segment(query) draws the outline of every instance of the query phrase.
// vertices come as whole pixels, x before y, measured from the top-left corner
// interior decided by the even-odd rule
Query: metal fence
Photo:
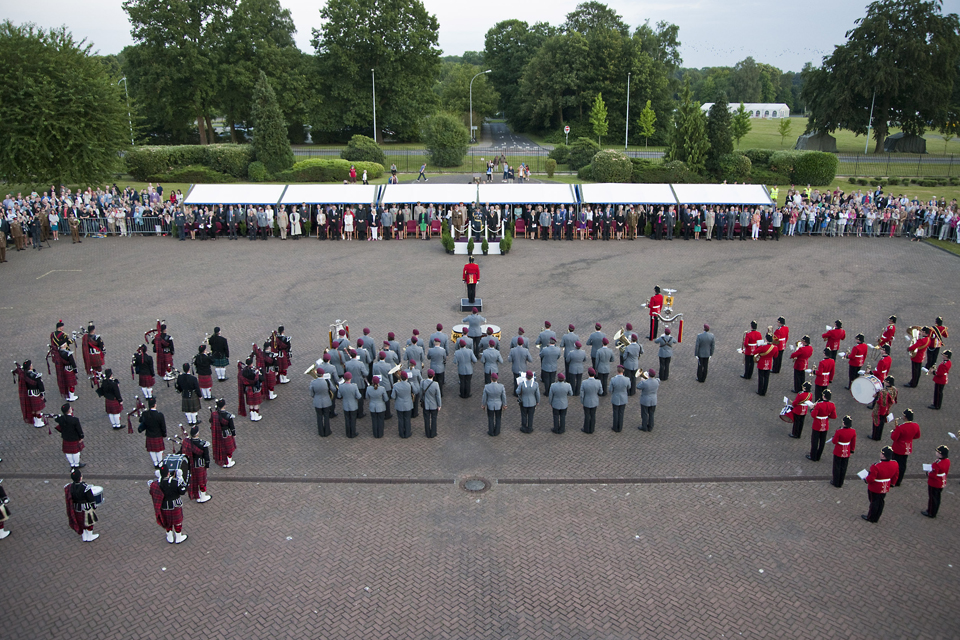
[[[85,217],[79,219],[79,234],[84,237],[103,237],[107,235],[162,235],[171,233],[171,221],[161,217],[151,216],[138,217],[134,216],[120,221],[112,221],[104,217],[89,218]],[[65,235],[70,233],[69,225],[61,219],[59,226],[59,234]]]
[[[846,176],[881,177],[952,178],[960,176],[960,168],[952,155],[882,153],[884,154],[839,154],[840,165],[838,169],[838,175]]]

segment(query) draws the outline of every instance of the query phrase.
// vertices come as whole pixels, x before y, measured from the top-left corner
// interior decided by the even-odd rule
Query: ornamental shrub
[[[839,160],[835,154],[818,151],[807,151],[801,153],[794,166],[793,183],[798,184],[809,184],[813,186],[827,186],[835,179],[839,164]]]
[[[566,144],[558,144],[548,153],[548,158],[553,159],[558,164],[568,164],[570,149]]]
[[[248,175],[249,179],[255,182],[262,182],[267,180],[269,176],[266,167],[262,161],[253,161],[248,166]]]
[[[724,154],[719,158],[720,175],[724,180],[739,182],[744,182],[750,177],[752,166],[752,162],[745,154],[734,152],[728,154]]]
[[[428,151],[430,160],[435,166],[442,167],[462,166],[468,148],[469,138],[469,132],[458,116],[447,113],[438,113],[424,119],[421,128],[421,138]]]
[[[237,181],[235,177],[200,165],[187,165],[162,174],[157,174],[149,178],[149,181],[170,182],[176,182],[196,184],[209,184],[232,183]]]
[[[776,151],[769,149],[748,149],[743,152],[746,157],[750,159],[753,167],[766,167],[770,165],[771,157]]]
[[[592,161],[592,179],[598,182],[607,183],[625,183],[631,181],[632,165],[629,158],[622,151],[610,149],[596,153]]]
[[[352,136],[345,149],[341,150],[341,158],[353,162],[371,162],[386,165],[386,159],[383,151],[375,140],[369,137],[360,134]]]
[[[783,151],[777,151],[772,154],[769,163],[770,170],[790,176],[792,182],[797,182],[794,178],[795,165],[800,157],[805,152],[794,150],[787,150]]]
[[[274,178],[279,181],[296,182],[341,182],[349,178],[349,171],[351,164],[355,165],[358,177],[362,175],[365,168],[368,173],[368,179],[375,179],[380,178],[384,170],[381,164],[366,162],[351,162],[342,159],[328,158],[316,158],[297,162],[291,169],[275,174]]]
[[[557,167],[557,161],[552,158],[548,158],[545,164],[545,168],[546,172],[548,178],[553,178],[555,172]]]
[[[221,144],[206,146],[206,160],[203,164],[213,170],[239,178],[247,176],[247,167],[253,159],[253,153],[251,145]]]
[[[205,146],[196,145],[156,146],[135,147],[125,153],[125,161],[128,173],[138,181],[147,181],[153,176],[161,175],[177,169],[189,166],[205,166],[215,171],[231,175],[237,178],[244,178],[247,174],[247,166],[253,158],[252,149],[249,145],[218,144]]]
[[[590,164],[593,158],[600,149],[599,144],[590,138],[580,137],[571,146],[569,150],[568,164],[571,170],[578,170],[582,167]]]
[[[577,172],[577,176],[579,180],[584,180],[593,181],[593,165],[588,164],[579,168]]]

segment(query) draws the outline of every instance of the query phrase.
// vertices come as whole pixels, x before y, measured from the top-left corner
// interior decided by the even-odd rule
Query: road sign
[[[564,132],[565,134],[569,134],[570,131],[570,127],[569,126],[565,126],[564,128]]]

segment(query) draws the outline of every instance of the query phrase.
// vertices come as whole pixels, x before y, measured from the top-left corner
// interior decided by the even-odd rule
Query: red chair
[[[523,234],[525,238],[528,238],[528,230],[526,226],[525,222],[522,218],[518,218],[515,223],[515,236],[520,236],[518,235]]]
[[[431,236],[438,235],[442,233],[442,224],[440,220],[433,220],[431,223],[431,227],[430,232]]]
[[[416,221],[412,220],[406,220],[406,234],[408,235],[413,234],[416,239],[417,236],[417,230],[418,226]]]

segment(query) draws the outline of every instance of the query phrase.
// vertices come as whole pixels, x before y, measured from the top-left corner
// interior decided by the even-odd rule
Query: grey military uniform
[[[429,411],[441,408],[442,404],[441,393],[439,385],[435,380],[425,379],[420,382],[421,392],[423,396],[424,409]]]
[[[372,413],[381,413],[386,411],[386,403],[389,398],[389,392],[382,386],[375,387],[371,384],[366,391],[366,397],[368,401],[368,410]]]
[[[356,411],[359,405],[358,402],[362,397],[358,386],[352,382],[345,382],[339,386],[337,396],[343,400],[342,407],[345,412],[350,411]]]
[[[599,398],[601,389],[600,380],[589,377],[582,382],[579,396],[583,407],[588,408],[595,408],[599,406]]]
[[[477,358],[473,354],[468,345],[457,350],[454,356],[454,360],[457,365],[458,373],[460,375],[472,375],[473,371],[473,363],[477,362]]]
[[[427,355],[429,362],[429,368],[433,369],[436,373],[444,373],[447,353],[443,346],[434,346],[428,351]]]
[[[480,360],[483,365],[483,369],[485,376],[489,376],[490,373],[499,373],[499,369],[498,364],[504,362],[501,353],[497,350],[489,347],[482,352]]]

